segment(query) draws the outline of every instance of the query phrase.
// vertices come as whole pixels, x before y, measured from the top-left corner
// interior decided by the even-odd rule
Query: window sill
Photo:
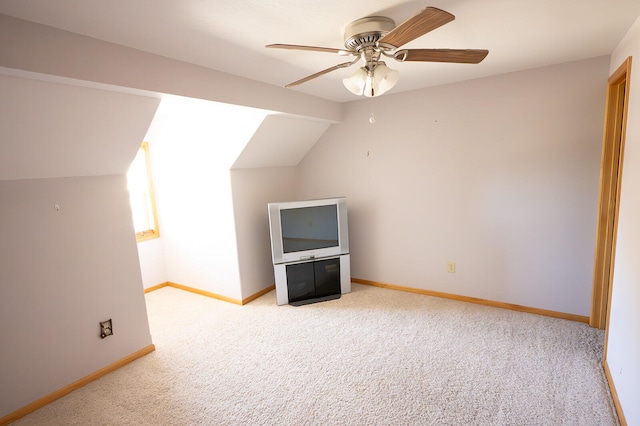
[[[137,243],[150,240],[155,239],[160,237],[159,232],[156,232],[152,230],[148,231],[145,231],[137,233],[136,234],[136,239]]]

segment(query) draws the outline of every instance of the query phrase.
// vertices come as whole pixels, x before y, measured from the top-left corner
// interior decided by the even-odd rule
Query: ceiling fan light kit
[[[283,44],[270,44],[266,48],[275,48],[333,53],[343,56],[355,56],[354,60],[331,67],[284,86],[289,87],[298,85],[338,69],[348,67],[362,60],[363,65],[348,78],[343,79],[343,83],[349,91],[359,96],[373,97],[381,95],[394,87],[399,79],[399,72],[388,68],[384,62],[380,60],[381,56],[392,58],[400,62],[440,62],[477,64],[487,56],[489,50],[471,49],[398,49],[405,44],[455,19],[454,15],[433,7],[428,7],[397,27],[393,20],[387,17],[373,16],[360,19],[349,24],[345,29],[344,38],[345,49]]]
[[[370,97],[380,96],[395,86],[399,78],[399,72],[388,68],[384,62],[379,62],[373,70],[369,70],[364,67],[359,68],[354,74],[347,78],[343,79],[343,83],[348,90],[356,95]]]

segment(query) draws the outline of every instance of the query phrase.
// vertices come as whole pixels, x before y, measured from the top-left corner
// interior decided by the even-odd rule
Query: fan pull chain
[[[371,97],[371,114],[369,118],[369,122],[372,124],[375,124],[376,120],[376,118],[374,112],[374,97]]]

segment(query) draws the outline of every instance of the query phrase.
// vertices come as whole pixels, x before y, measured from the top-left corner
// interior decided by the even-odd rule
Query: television
[[[268,203],[268,207],[273,264],[278,264],[337,256],[349,253],[349,246],[346,197],[289,202]]]

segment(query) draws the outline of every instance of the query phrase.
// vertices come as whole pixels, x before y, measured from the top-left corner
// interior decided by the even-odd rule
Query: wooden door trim
[[[590,319],[590,326],[597,328],[607,328],[608,317],[615,259],[615,245],[616,241],[623,159],[629,96],[629,87],[631,71],[631,57],[628,57],[608,79],[605,116],[600,175],[600,188],[598,206],[598,218],[596,228],[596,243],[595,247],[592,303]],[[624,93],[619,92],[624,87]]]

